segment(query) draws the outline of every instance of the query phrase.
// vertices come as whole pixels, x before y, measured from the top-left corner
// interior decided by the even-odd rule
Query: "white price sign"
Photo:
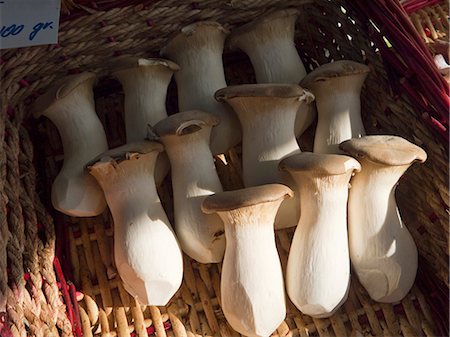
[[[58,40],[58,34],[60,10],[60,0],[0,0],[0,49],[14,48],[47,44],[55,44]]]

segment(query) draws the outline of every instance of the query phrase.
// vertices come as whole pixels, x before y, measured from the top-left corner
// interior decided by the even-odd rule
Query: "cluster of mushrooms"
[[[52,187],[52,203],[56,209],[71,216],[88,217],[100,214],[108,204],[114,220],[114,251],[115,265],[126,290],[144,304],[165,306],[181,285],[183,273],[182,251],[200,263],[221,263],[221,305],[226,318],[236,331],[249,336],[269,336],[286,316],[284,279],[288,297],[302,313],[315,317],[329,317],[346,300],[350,282],[350,261],[360,281],[374,300],[382,302],[400,301],[413,285],[417,268],[417,249],[410,234],[402,222],[395,202],[395,187],[400,177],[414,161],[425,162],[426,154],[421,148],[398,136],[366,136],[360,113],[360,91],[370,68],[346,59],[323,65],[307,74],[294,45],[294,27],[298,12],[294,8],[273,13],[239,28],[231,34],[217,22],[198,22],[183,28],[161,51],[161,55],[172,60],[129,58],[110,73],[122,83],[125,99],[126,145],[108,151],[105,133],[94,109],[93,87],[96,74],[84,73],[64,79],[36,101],[33,114],[47,116],[58,127],[64,147],[64,164]],[[239,48],[248,54],[254,68],[258,84],[226,86],[221,54],[227,37],[230,48]],[[222,154],[241,142],[244,189],[224,192],[214,164],[214,155]],[[284,278],[275,243],[274,230],[296,226],[290,250]],[[156,188],[170,169],[173,187],[174,223],[172,227],[161,204]],[[316,111],[318,116],[313,152],[301,152],[296,139],[314,122]],[[168,117],[165,106],[167,88],[174,73],[177,85],[179,112]]]

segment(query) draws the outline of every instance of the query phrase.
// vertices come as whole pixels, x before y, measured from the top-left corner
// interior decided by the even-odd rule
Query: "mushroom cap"
[[[375,135],[358,138],[354,138],[343,142],[339,145],[340,149],[353,156],[356,158],[366,158],[371,161],[376,163],[393,166],[397,166],[408,165],[415,161],[423,162],[427,159],[427,154],[423,149],[401,137],[389,135]]]
[[[163,145],[157,142],[147,141],[141,141],[139,142],[129,143],[124,145],[107,151],[99,155],[89,162],[86,167],[92,166],[98,162],[108,162],[113,161],[118,162],[130,159],[129,158],[128,154],[132,153],[143,154],[149,153],[154,151],[158,152],[162,152],[164,148]]]
[[[87,81],[92,81],[93,83],[97,75],[91,72],[82,72],[84,73],[67,76],[55,82],[46,92],[46,93],[38,97],[31,108],[31,112],[36,119],[43,114],[44,114],[46,110],[50,108],[53,104],[67,96],[80,85]]]
[[[215,96],[216,100],[223,101],[236,97],[269,97],[292,98],[304,99],[308,101],[308,103],[314,99],[314,95],[309,91],[295,84],[248,84],[229,86],[216,91]]]
[[[198,21],[183,27],[181,30],[175,32],[168,38],[168,42],[165,47],[161,48],[160,55],[166,55],[171,52],[169,51],[173,46],[181,43],[182,44],[186,37],[191,35],[202,30],[206,30],[211,29],[219,31],[227,35],[231,32],[219,23],[214,21]]]
[[[171,135],[176,135],[180,136],[196,132],[205,126],[214,126],[220,123],[219,118],[212,114],[199,110],[189,110],[174,114],[160,121],[153,127],[153,131],[160,137]]]
[[[179,65],[172,61],[161,58],[151,58],[145,59],[147,58],[131,57],[127,57],[115,62],[113,67],[114,69],[112,72],[113,75],[120,71],[128,70],[135,68],[153,66],[157,66],[159,65],[165,67],[174,72],[180,70]]]
[[[268,202],[272,202],[294,196],[292,190],[287,186],[280,184],[267,184],[258,186],[235,190],[218,193],[210,196],[205,199],[202,204],[202,211],[208,214],[218,212],[229,211],[241,208]]]
[[[345,155],[329,154],[323,154],[308,152],[302,152],[288,157],[282,160],[279,165],[280,169],[294,172],[305,171],[313,172],[319,175],[341,175],[353,170],[359,172],[361,169],[359,162],[353,158]]]
[[[186,35],[189,35],[193,33],[200,28],[213,28],[223,32],[228,35],[230,32],[229,30],[219,23],[214,21],[198,21],[183,27],[180,32]]]
[[[315,69],[307,75],[305,77],[301,82],[301,85],[306,86],[312,83],[317,82],[324,81],[335,78],[361,74],[366,74],[370,72],[370,68],[363,64],[349,60],[340,60],[330,63],[324,64]]]
[[[254,30],[256,30],[261,26],[266,25],[272,21],[283,18],[293,16],[297,17],[299,14],[299,10],[292,8],[287,8],[270,13],[270,14],[258,17],[254,20],[237,28],[233,30],[228,40],[228,44],[231,49],[234,49],[237,38],[238,39],[243,35]]]

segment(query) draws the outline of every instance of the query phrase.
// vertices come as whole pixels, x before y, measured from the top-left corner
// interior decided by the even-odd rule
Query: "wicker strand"
[[[5,118],[7,115],[6,107],[2,106],[0,117],[0,139],[1,143],[0,152],[0,315],[5,315],[6,311],[8,281],[7,270],[7,247],[9,238],[9,234],[7,218],[7,197],[4,191],[4,187],[6,180],[6,152],[4,138],[5,140]],[[3,92],[1,96],[3,100]]]
[[[30,277],[31,283],[30,287],[32,300],[26,303],[32,307],[25,306],[25,310],[31,315],[30,319],[39,315],[41,320],[47,324],[46,328],[50,334],[58,335],[56,325],[58,318],[58,310],[65,307],[60,302],[56,282],[53,282],[53,286],[46,285],[47,297],[51,300],[47,300],[42,290],[43,284],[43,277],[47,282],[55,280],[53,270],[45,268],[41,269],[39,261],[44,262],[42,255],[44,246],[38,237],[38,222],[37,210],[39,209],[44,212],[41,207],[36,207],[37,200],[35,182],[36,175],[34,168],[29,159],[33,157],[33,149],[32,144],[27,132],[21,126],[18,131],[20,135],[20,147],[18,156],[19,162],[20,191],[22,192],[19,199],[23,214],[23,219],[25,226],[24,240],[27,239],[27,245],[24,245],[24,264]],[[17,110],[17,114],[22,121],[27,111],[20,105]],[[63,334],[69,336],[72,334],[67,334],[67,324],[59,321],[59,325],[63,327]],[[48,237],[52,237],[52,227],[46,226]],[[45,328],[40,328],[36,331],[41,331]],[[46,273],[41,273],[42,270],[46,270]],[[46,260],[51,256],[47,255]]]
[[[31,146],[26,146],[31,144],[27,132],[22,128],[19,130],[21,142],[21,150],[19,156],[19,161],[21,176],[21,186],[20,201],[22,208],[25,225],[25,238],[26,242],[24,254],[24,267],[30,278],[30,286],[32,293],[31,299],[26,303],[31,306],[27,311],[31,317],[39,317],[42,311],[42,320],[48,324],[51,330],[54,330],[54,322],[50,319],[51,315],[51,310],[45,300],[45,296],[42,292],[42,276],[40,272],[40,266],[38,258],[38,224],[33,202],[32,197],[35,193],[35,188],[32,176],[34,168],[28,158],[32,158],[32,150]],[[42,332],[43,327],[37,329]],[[36,325],[40,325],[35,319]],[[31,318],[26,318],[30,321]]]
[[[25,243],[24,221],[22,215],[22,211],[19,192],[20,192],[19,167],[17,160],[20,150],[20,140],[17,128],[10,119],[6,119],[6,132],[8,136],[6,140],[7,152],[7,172],[5,189],[8,199],[8,213],[10,237],[7,249],[8,260],[10,268],[10,278],[13,290],[8,297],[9,311],[15,311],[10,316],[23,337],[27,334],[24,326],[23,299],[25,289],[25,285],[23,263],[23,255]]]
[[[25,337],[27,333],[24,322],[25,320],[23,308],[23,301],[18,297],[17,290],[8,288],[7,299],[7,311],[10,321],[12,331],[17,331],[17,335],[21,337]]]
[[[102,77],[95,92],[98,115],[107,129],[110,148],[124,143],[123,116],[123,95],[118,84],[108,77],[108,68],[118,55],[155,56],[170,34],[195,20],[216,20],[232,28],[265,13],[292,6],[302,9],[296,34],[297,47],[307,69],[334,60],[345,58],[367,63],[371,69],[362,97],[363,118],[369,134],[387,133],[400,135],[424,147],[430,157],[426,164],[408,171],[397,190],[400,211],[418,246],[421,257],[417,285],[403,302],[393,305],[380,305],[370,300],[364,290],[353,280],[348,301],[331,319],[313,319],[303,315],[289,302],[287,318],[273,336],[305,336],[350,335],[355,336],[413,334],[431,336],[434,330],[445,331],[434,323],[445,300],[446,286],[439,282],[448,280],[448,173],[448,145],[435,136],[422,118],[423,111],[402,96],[406,87],[389,88],[389,82],[400,76],[383,63],[377,50],[382,42],[371,39],[363,18],[349,7],[349,2],[316,0],[313,4],[302,5],[303,1],[287,0],[230,1],[227,5],[211,0],[194,3],[171,0],[142,5],[131,0],[118,3],[106,0],[94,3],[73,2],[78,6],[60,25],[59,45],[6,50],[0,58],[1,94],[3,113],[0,117],[0,137],[4,151],[0,151],[0,207],[14,203],[16,208],[0,214],[0,270],[6,270],[6,251],[11,257],[19,254],[30,277],[22,305],[8,307],[12,336],[21,336],[18,324],[21,315],[27,319],[27,331],[31,334],[72,336],[72,326],[66,314],[70,310],[61,301],[52,263],[55,252],[54,224],[40,201],[50,201],[50,186],[61,165],[62,149],[57,131],[46,120],[33,121],[31,140],[21,123],[27,121],[27,106],[55,80],[68,74],[88,70],[95,71]],[[68,230],[68,241],[72,245],[64,253],[71,257],[75,284],[84,293],[78,311],[81,318],[71,317],[83,327],[85,336],[145,336],[154,334],[180,337],[204,334],[227,336],[237,336],[226,321],[220,306],[220,265],[201,266],[186,257],[184,283],[168,308],[145,307],[133,302],[124,290],[119,277],[112,274],[114,264],[108,251],[113,232],[106,212],[101,218],[80,220],[57,215],[54,219],[60,229]],[[216,159],[216,165],[225,189],[234,189],[242,186],[239,147]],[[255,80],[249,62],[242,53],[227,53],[223,57],[229,84],[250,83]],[[277,232],[277,242],[283,267],[286,263],[292,231]],[[169,177],[159,191],[169,218],[174,219]],[[37,243],[23,248],[17,247],[19,233],[14,232],[8,244],[9,227],[22,218],[24,227],[21,240]],[[171,85],[168,95],[168,109],[170,113],[177,112],[176,87]],[[15,298],[13,290],[8,287],[6,274],[0,274],[0,306],[2,293]],[[310,150],[313,127],[301,139],[303,150]],[[21,139],[15,146],[15,154],[5,157],[15,136]],[[38,177],[32,165],[33,152],[38,152]],[[74,288],[70,285],[70,303],[77,305]],[[6,117],[14,137],[3,132]],[[36,233],[36,223],[42,224],[42,232]]]
[[[45,281],[43,286],[45,295],[53,314],[52,320],[56,322],[57,327],[62,331],[61,335],[65,337],[69,337],[73,336],[72,330],[72,326],[66,314],[66,306],[61,301],[60,297],[53,265],[55,242],[55,236],[53,223],[43,207],[38,201],[35,205],[35,207],[37,214],[38,222],[44,225],[45,242],[40,245],[38,252],[41,265],[41,273]]]
[[[12,332],[10,330],[10,324],[7,312],[7,303],[9,287],[8,286],[7,261],[7,250],[9,238],[9,234],[7,216],[7,207],[8,199],[6,193],[4,192],[6,179],[6,155],[5,132],[5,118],[7,118],[7,107],[2,105],[0,117],[0,187],[0,332],[8,337],[12,336]],[[1,97],[3,101],[4,96],[2,92]]]

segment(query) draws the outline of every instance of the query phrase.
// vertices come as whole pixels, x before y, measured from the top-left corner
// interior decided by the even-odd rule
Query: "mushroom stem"
[[[33,107],[33,113],[36,118],[43,115],[50,119],[56,126],[60,134],[64,152],[64,162],[60,172],[53,183],[51,197],[53,206],[59,211],[71,216],[88,217],[99,215],[104,211],[106,204],[101,188],[93,178],[83,170],[87,162],[108,148],[106,137],[103,127],[96,114],[94,106],[93,87],[96,75],[92,73],[83,73],[78,75],[71,76],[56,84],[45,94],[38,99]]]
[[[341,149],[358,158],[362,167],[362,172],[352,179],[352,188],[350,192],[348,208],[349,212],[349,242],[351,262],[361,283],[365,287],[372,299],[381,302],[390,303],[402,300],[411,288],[414,282],[418,265],[417,248],[411,235],[403,223],[395,201],[395,190],[398,180],[414,161],[425,162],[426,156],[424,151],[418,147],[399,137],[391,136],[368,136],[360,139],[354,139],[344,142],[340,145]]]
[[[280,167],[288,171],[296,182],[299,190],[302,213],[292,241],[288,259],[286,274],[286,289],[291,300],[302,313],[315,317],[321,318],[331,316],[347,298],[350,279],[350,264],[347,234],[347,204],[349,180],[354,171],[360,171],[360,164],[349,156],[302,153],[286,158],[280,163]]]
[[[172,62],[167,60],[154,58],[155,59],[129,58],[121,62],[121,65],[112,73],[121,82],[124,92],[124,106],[126,135],[127,143],[146,140],[148,131],[148,125],[154,126],[158,122],[167,117],[166,104],[167,89],[174,72],[179,71],[179,66]],[[155,170],[155,180],[158,187],[161,184],[170,169],[170,164],[166,155],[163,152],[158,158]]]
[[[299,12],[297,9],[284,9],[259,18],[249,23],[234,30],[228,39],[228,45],[232,48],[238,48],[245,52],[249,57],[254,69],[257,83],[267,83],[298,84],[306,75],[306,70],[298,54],[294,41],[295,25]],[[316,113],[315,109],[309,109],[307,113],[300,111],[297,116],[295,123],[295,133],[298,138],[313,121]]]
[[[294,189],[295,184],[287,173],[278,170],[278,163],[284,158],[300,151],[294,132],[294,122],[298,111],[306,112],[308,104],[315,98],[312,94],[297,85],[275,84],[234,85],[220,90],[216,93],[216,99],[225,101],[233,107],[241,122],[243,133],[242,141],[243,177],[244,185],[248,187],[271,183],[283,183]],[[297,226],[299,213],[299,202],[295,200],[297,196],[283,201],[274,224],[276,229]]]
[[[171,165],[175,222],[175,229],[183,251],[192,258],[202,263],[216,263],[222,260],[225,247],[225,240],[222,221],[216,214],[204,214],[201,210],[201,203],[208,196],[222,191],[222,186],[217,174],[212,154],[209,145],[209,141],[212,127],[218,123],[218,119],[211,114],[195,110],[177,113],[163,120],[156,125],[155,129],[166,149]]]
[[[256,80],[259,83],[287,83],[298,84],[306,75],[306,70],[299,56],[294,43],[295,23],[299,13],[297,9],[284,9],[259,18],[233,31],[228,40],[228,43],[231,48],[238,48],[244,51],[249,57],[255,70]]]
[[[143,304],[148,305],[165,306],[181,285],[183,273],[182,255],[176,239],[158,196],[153,176],[155,164],[158,153],[162,151],[162,145],[157,143],[145,142],[128,144],[105,153],[89,167],[89,171],[97,180],[103,189],[114,220],[114,254],[116,267],[126,290]]]
[[[335,61],[335,62],[323,65],[317,68],[309,74],[302,80],[301,85],[311,90],[315,97],[318,115],[318,121],[314,141],[314,152],[319,153],[333,153],[338,154],[343,152],[339,150],[339,144],[343,141],[352,138],[357,138],[365,135],[365,131],[361,117],[361,108],[360,97],[361,89],[369,71],[368,66],[351,61],[345,60]]]
[[[124,92],[124,98],[125,122],[127,143],[135,142],[144,140],[147,136],[147,124],[153,126],[161,120],[167,117],[166,102],[167,89],[172,76],[180,68],[176,64],[170,61],[161,59],[138,59],[132,58],[127,60],[112,73],[121,82]]]
[[[360,177],[355,177],[352,183],[353,188],[349,204],[349,226],[352,263],[361,282],[374,300],[387,303],[399,301],[403,298],[412,286],[415,279],[418,264],[417,249],[412,237],[402,221],[395,200],[395,187],[399,179],[409,166],[389,167],[373,164],[361,160],[363,171]],[[364,204],[364,213],[360,208]]]
[[[275,184],[261,186],[238,190],[225,192],[208,197],[203,203],[202,210],[208,213],[217,212],[225,224],[226,242],[226,247],[221,276],[221,306],[227,320],[236,331],[246,336],[269,336],[281,323],[285,317],[286,310],[282,271],[275,241],[273,224],[278,208],[283,200],[292,195],[292,191],[286,186]]]
[[[166,56],[179,64],[182,69],[175,74],[178,92],[178,101],[179,111],[185,111],[197,109],[212,113],[220,119],[220,125],[216,126],[211,135],[211,150],[214,155],[223,153],[240,142],[241,134],[239,122],[232,110],[222,103],[215,101],[214,96],[215,91],[226,86],[222,57],[225,38],[230,32],[216,22],[203,21],[192,24],[181,29],[180,33],[171,40],[166,47],[161,50],[161,54]]]

